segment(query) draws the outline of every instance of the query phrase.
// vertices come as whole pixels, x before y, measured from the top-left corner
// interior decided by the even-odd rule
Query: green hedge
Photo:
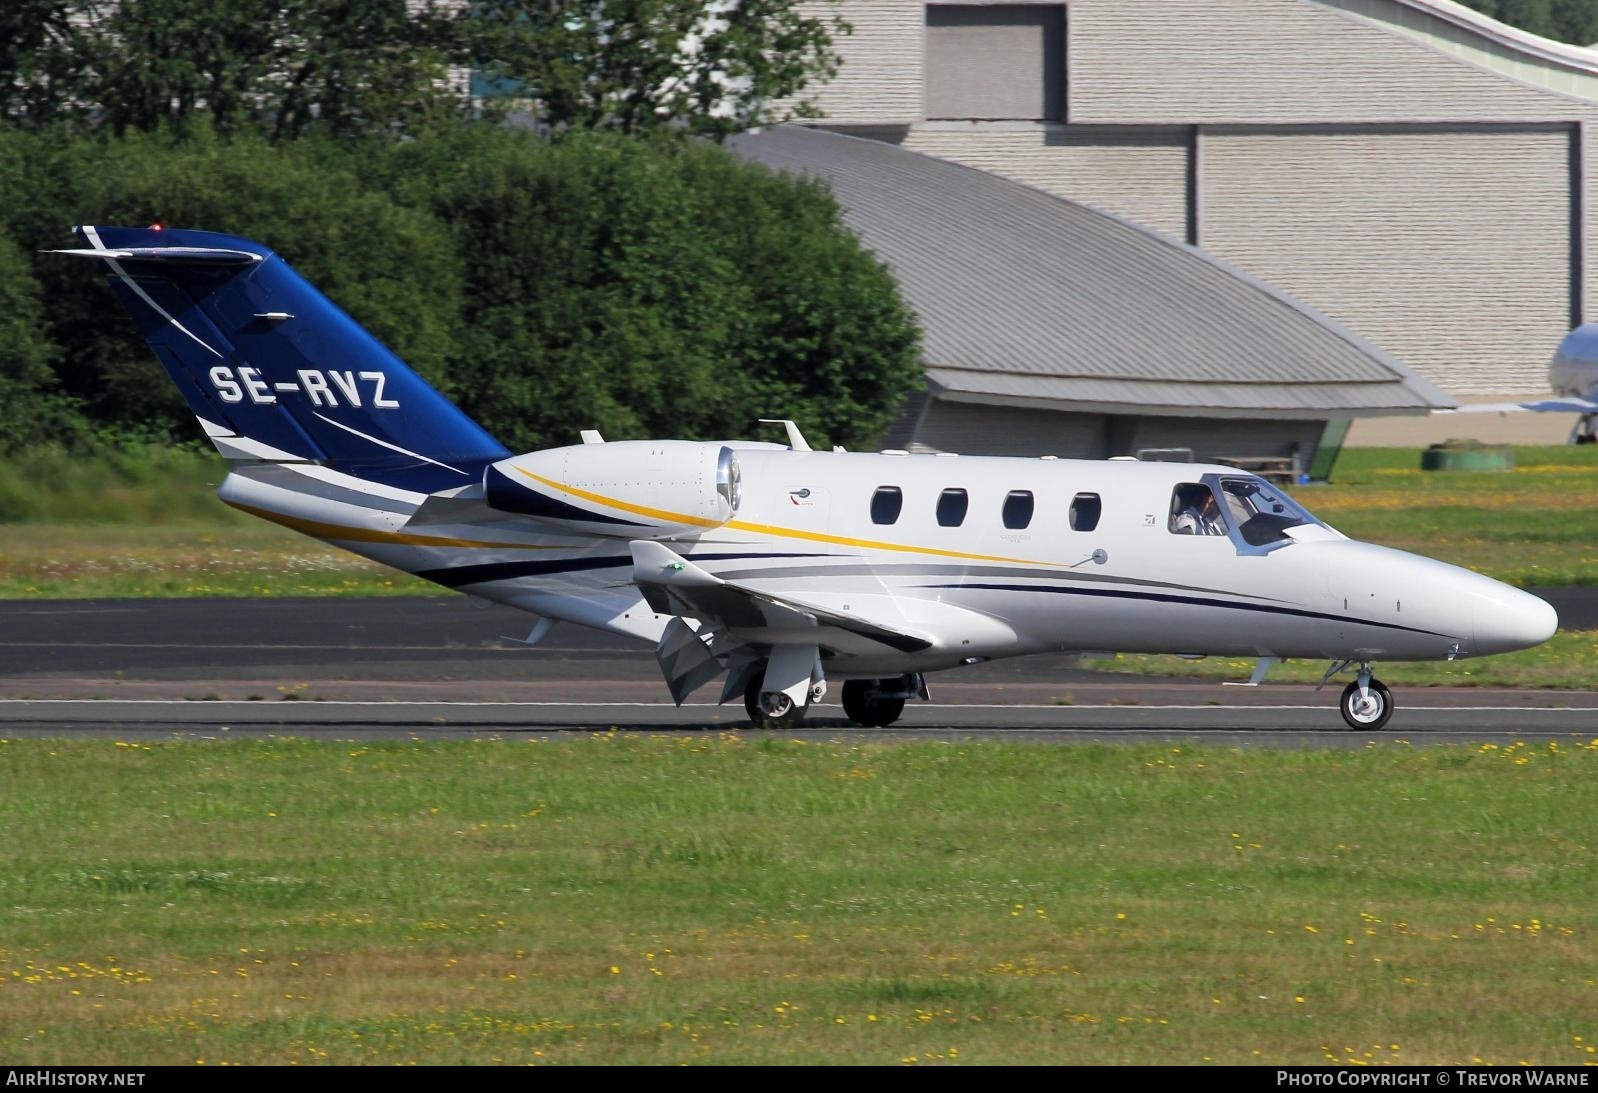
[[[920,380],[915,322],[886,269],[857,244],[824,186],[742,163],[718,147],[682,140],[643,141],[596,133],[551,143],[521,130],[467,125],[409,142],[308,139],[277,144],[207,135],[70,136],[0,131],[0,337],[0,448],[110,434],[174,441],[196,435],[181,402],[109,292],[83,264],[33,252],[68,243],[72,223],[161,223],[244,234],[268,244],[516,451],[573,442],[580,428],[598,427],[611,437],[749,435],[758,416],[799,419],[816,443],[864,444],[876,439]]]

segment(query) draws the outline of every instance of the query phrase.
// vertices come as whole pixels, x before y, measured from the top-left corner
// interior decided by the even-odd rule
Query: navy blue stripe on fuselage
[[[525,483],[514,480],[496,467],[490,466],[484,478],[485,501],[493,509],[541,518],[572,522],[598,523],[642,528],[646,526],[642,521],[624,519],[578,507],[540,491]]]
[[[959,583],[951,584],[921,585],[916,587],[933,589],[986,590],[1031,593],[1041,592],[1057,594],[1138,600],[1184,605],[1227,608],[1245,611],[1292,616],[1360,626],[1370,626],[1438,637],[1452,637],[1429,630],[1392,623],[1379,622],[1302,609],[1198,597],[1139,591],[1057,586]]]
[[[490,582],[613,568],[630,568],[633,564],[630,556],[603,556],[605,557],[530,560],[449,567],[417,572],[414,576],[451,588]],[[688,555],[684,557],[690,561],[744,560],[758,558],[782,559],[828,557],[832,555],[813,553],[784,553],[772,554],[740,552]]]

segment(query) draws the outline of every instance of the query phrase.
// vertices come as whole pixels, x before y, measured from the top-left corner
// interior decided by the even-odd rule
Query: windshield
[[[1227,477],[1220,479],[1222,493],[1232,526],[1237,528],[1244,542],[1251,546],[1265,546],[1288,540],[1287,529],[1303,525],[1321,525],[1319,521],[1304,508],[1263,480],[1255,477]]]

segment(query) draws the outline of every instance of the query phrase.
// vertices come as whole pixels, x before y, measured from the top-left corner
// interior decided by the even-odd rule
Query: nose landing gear
[[[1369,662],[1361,662],[1356,680],[1347,685],[1341,695],[1339,706],[1343,718],[1350,728],[1374,731],[1383,728],[1391,716],[1395,707],[1391,692],[1387,686],[1372,676]],[[1321,682],[1322,687],[1335,674],[1350,665],[1352,661],[1340,661],[1329,667]]]

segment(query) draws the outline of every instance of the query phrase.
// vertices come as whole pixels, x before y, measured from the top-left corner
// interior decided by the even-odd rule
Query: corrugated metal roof
[[[727,146],[744,159],[829,181],[850,226],[893,269],[924,330],[924,360],[935,386],[973,398],[1038,398],[1097,410],[1106,404],[1134,406],[1145,412],[1188,410],[1260,411],[1403,412],[1455,405],[1453,399],[1384,351],[1281,292],[1205,254],[1134,223],[982,171],[866,139],[787,125],[730,139]]]

